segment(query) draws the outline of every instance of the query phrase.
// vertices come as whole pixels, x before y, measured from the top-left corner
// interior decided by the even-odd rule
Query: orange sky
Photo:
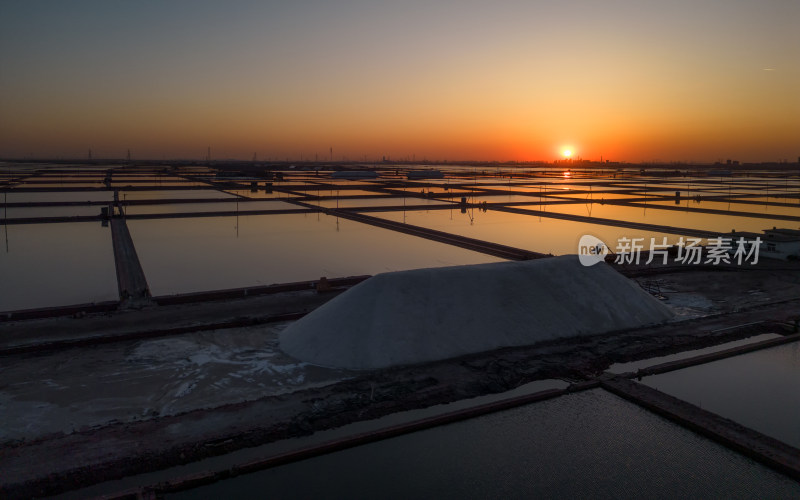
[[[137,158],[202,158],[210,145],[214,158],[326,158],[332,146],[335,159],[400,158],[467,160],[554,160],[569,145],[580,158],[631,161],[797,160],[800,150],[800,45],[800,3],[777,0],[710,2],[575,1],[561,2],[421,2],[385,3],[350,0],[335,5],[258,2],[140,2],[122,5],[96,1],[62,2],[21,2],[5,9],[0,25],[0,157],[85,157],[90,148],[95,157],[124,157],[129,148]]]

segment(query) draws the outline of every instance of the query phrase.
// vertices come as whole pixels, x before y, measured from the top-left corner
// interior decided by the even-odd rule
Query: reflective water
[[[663,210],[655,208],[630,207],[595,203],[581,203],[583,204],[561,205],[554,207],[549,211],[569,214],[669,226],[681,228],[699,229],[716,232],[729,232],[734,229],[739,232],[745,231],[756,232],[775,226],[784,227],[788,224],[792,227],[797,226],[800,222],[790,223],[785,221],[759,218],[758,219],[725,215],[669,210]]]
[[[0,195],[1,202],[16,203],[45,202],[74,202],[97,201],[109,201],[113,200],[113,193],[109,191],[82,191],[70,192],[66,191],[58,192],[12,192],[14,191]]]
[[[49,183],[38,181],[40,182],[23,182],[15,184],[13,188],[35,188],[39,189],[48,188],[69,189],[88,188],[103,188],[104,186],[101,179],[97,182],[83,182],[63,183],[57,182]]]
[[[430,199],[410,198],[395,197],[391,198],[363,198],[341,199],[313,201],[312,205],[330,208],[372,207],[383,206],[421,206],[436,206],[447,205],[448,201]]]
[[[672,201],[648,201],[648,205],[677,207],[690,209],[707,209],[727,211],[745,212],[769,215],[771,214],[780,215],[787,215],[796,217],[800,217],[800,202],[797,202],[795,206],[778,206],[759,203],[755,200],[747,200],[755,203],[736,203],[708,201],[695,202],[694,200],[683,200],[678,206]],[[800,226],[800,222],[781,222],[781,225]]]
[[[321,188],[318,186],[311,186],[295,185],[291,187],[287,186],[282,186],[278,189],[285,189],[290,190],[301,195],[326,197],[347,196],[374,196],[382,193],[376,190],[354,189],[329,189]]]
[[[272,210],[302,209],[302,207],[289,203],[278,201],[241,201],[231,200],[231,201],[207,203],[179,203],[159,204],[137,205],[130,205],[125,208],[125,213],[129,215],[144,214],[198,213],[200,212],[247,211]]]
[[[92,223],[73,223],[0,226],[0,311],[105,301],[118,299],[112,242],[109,228],[101,226],[100,222]]]
[[[601,390],[591,390],[422,431],[238,477],[167,497],[172,498],[611,498],[796,498],[800,493],[799,484],[759,464]]]
[[[579,240],[583,234],[591,234],[601,239],[612,249],[616,248],[618,239],[624,237],[632,238],[637,237],[645,238],[648,245],[651,237],[656,237],[658,244],[665,235],[669,242],[677,242],[679,237],[675,235],[660,234],[639,230],[600,225],[494,211],[483,212],[477,209],[470,209],[462,214],[456,205],[452,210],[438,210],[426,212],[399,212],[373,213],[372,216],[449,232],[455,234],[539,252],[560,255],[577,253]],[[547,211],[559,211],[552,208]]]
[[[268,199],[279,198],[297,197],[298,196],[278,191],[266,192],[262,186],[255,193],[250,189],[228,189],[223,192],[236,196],[248,198]]]
[[[437,207],[465,196],[473,203],[534,203],[518,208],[722,232],[735,230],[758,232],[769,227],[800,227],[800,222],[656,209],[660,206],[673,206],[672,192],[751,196],[755,193],[765,200],[786,199],[800,192],[798,179],[775,179],[764,176],[712,178],[708,177],[670,179],[638,177],[638,169],[624,174],[608,170],[599,179],[596,172],[569,172],[562,168],[514,169],[515,179],[507,176],[513,169],[456,166],[447,169],[453,177],[412,182],[402,189],[388,184],[405,179],[389,170],[378,180],[348,181],[327,178],[329,174],[286,170],[284,182],[273,182],[273,193],[263,192],[264,179],[255,180],[261,186],[255,194],[248,188],[251,178],[238,179],[239,188],[221,191],[210,185],[205,189],[120,190],[120,201],[218,199],[223,203],[157,204],[125,207],[129,215],[190,213],[196,211],[237,211],[236,199],[243,197],[261,200],[237,205],[240,211],[294,209],[298,206],[281,201],[309,194],[309,204],[326,208],[376,207],[409,205]],[[335,220],[314,214],[294,228],[283,219],[249,219],[242,217],[214,221],[204,218],[175,221],[140,221],[138,228],[151,227],[134,236],[134,244],[147,262],[145,269],[155,289],[170,293],[313,279],[323,275],[369,274],[391,269],[487,261],[492,259],[407,235],[340,220],[337,234]],[[679,237],[646,231],[471,208],[462,214],[457,204],[451,209],[370,213],[375,216],[544,253],[576,253],[581,235],[593,234],[615,249],[620,238],[644,238],[646,247],[651,238],[676,243]],[[75,187],[103,180],[110,165],[83,167],[34,164],[3,166],[0,173],[5,179],[40,171],[26,182],[32,186]],[[115,183],[157,187],[197,185],[190,175],[204,175],[212,182],[236,182],[236,179],[217,179],[206,166],[170,172],[156,168],[116,170],[112,178]],[[113,191],[12,192],[0,196],[7,203],[112,201]],[[100,206],[0,207],[0,218],[99,215]],[[698,206],[770,214],[796,215],[794,207],[703,200]],[[647,195],[649,208],[617,206],[597,201],[639,198]],[[382,186],[409,193],[405,196],[374,198]],[[683,198],[681,208],[693,207],[696,201]],[[520,179],[519,174],[537,172],[538,177]],[[20,229],[9,229],[13,241]],[[486,172],[496,177],[479,177],[478,172]],[[313,200],[315,196],[332,197],[324,201]],[[351,195],[372,197],[341,199]],[[436,197],[419,197],[422,191]],[[530,193],[527,197],[512,191]],[[538,200],[553,203],[537,205]]]
[[[420,238],[410,238],[401,233],[319,214],[291,214],[190,219],[131,220],[128,224],[152,294],[159,295],[319,279],[323,277],[342,277],[416,268],[500,261],[494,257]]]
[[[795,342],[709,363],[658,375],[643,378],[642,382],[650,386],[763,433],[781,440],[800,449],[800,356],[800,342]]]
[[[197,199],[220,198],[235,198],[234,195],[211,189],[192,189],[188,190],[164,190],[142,191],[120,191],[119,198],[121,200],[168,199]]]
[[[2,219],[7,218],[60,217],[85,216],[97,216],[101,214],[101,206],[58,206],[36,207],[4,207],[0,203],[0,223],[2,223]]]

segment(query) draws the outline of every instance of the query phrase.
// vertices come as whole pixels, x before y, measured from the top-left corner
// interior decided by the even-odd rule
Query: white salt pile
[[[288,327],[281,334],[280,347],[293,357],[316,365],[352,369],[374,369],[443,359],[510,346],[530,345],[542,341],[573,336],[590,335],[664,322],[673,316],[671,310],[603,262],[588,268],[582,266],[575,255],[521,262],[509,262],[394,272],[377,275],[352,288]]]

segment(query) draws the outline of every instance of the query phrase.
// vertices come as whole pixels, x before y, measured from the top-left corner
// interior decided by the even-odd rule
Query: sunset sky
[[[210,146],[213,158],[268,159],[328,159],[332,147],[335,159],[405,158],[463,160],[554,160],[569,148],[575,157],[629,161],[796,161],[800,153],[800,0],[606,0],[380,1],[376,0],[298,1],[22,1],[0,0],[0,157],[87,157],[124,157],[129,148],[134,158],[202,158]]]

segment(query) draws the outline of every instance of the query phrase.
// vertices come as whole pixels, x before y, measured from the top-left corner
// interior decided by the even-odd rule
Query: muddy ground
[[[1,496],[49,495],[137,473],[152,471],[242,449],[397,412],[508,390],[535,380],[552,379],[579,382],[593,379],[614,363],[649,358],[736,340],[762,333],[792,333],[800,316],[800,263],[767,261],[751,268],[627,268],[622,270],[676,310],[677,319],[667,325],[501,350],[432,363],[368,372],[322,372],[285,390],[264,389],[263,373],[253,374],[252,393],[249,385],[236,385],[238,393],[209,383],[205,394],[228,394],[224,397],[201,397],[187,405],[170,404],[168,411],[144,412],[134,405],[111,409],[106,418],[73,428],[48,424],[5,436],[0,448]],[[162,330],[168,340],[171,324],[206,332],[204,325],[223,325],[234,320],[240,323],[255,322],[250,328],[263,328],[269,315],[308,310],[328,299],[309,292],[276,297],[162,307],[94,317],[53,319],[0,324],[0,348],[81,337]],[[2,413],[29,412],[34,420],[37,405],[23,406],[19,393],[22,382],[76,375],[76,371],[92,372],[98,365],[69,365],[62,350],[51,346],[38,352],[6,352],[0,359],[4,376],[0,386]],[[129,358],[146,341],[128,338],[117,345],[104,344],[105,356],[114,356],[114,348]],[[174,383],[175,373],[164,372],[147,382],[156,387]],[[87,384],[84,404],[91,408],[96,386]],[[67,358],[87,356],[95,347],[85,344]],[[116,383],[124,398],[126,378],[140,373],[132,369]],[[66,371],[45,373],[48,365],[62,363]],[[253,332],[244,327],[241,337],[255,343]],[[186,386],[175,384],[175,394],[186,394]],[[303,368],[292,365],[289,376],[296,376]],[[143,373],[162,362],[155,360]],[[32,374],[24,367],[39,366]],[[42,402],[63,405],[65,401]]]

